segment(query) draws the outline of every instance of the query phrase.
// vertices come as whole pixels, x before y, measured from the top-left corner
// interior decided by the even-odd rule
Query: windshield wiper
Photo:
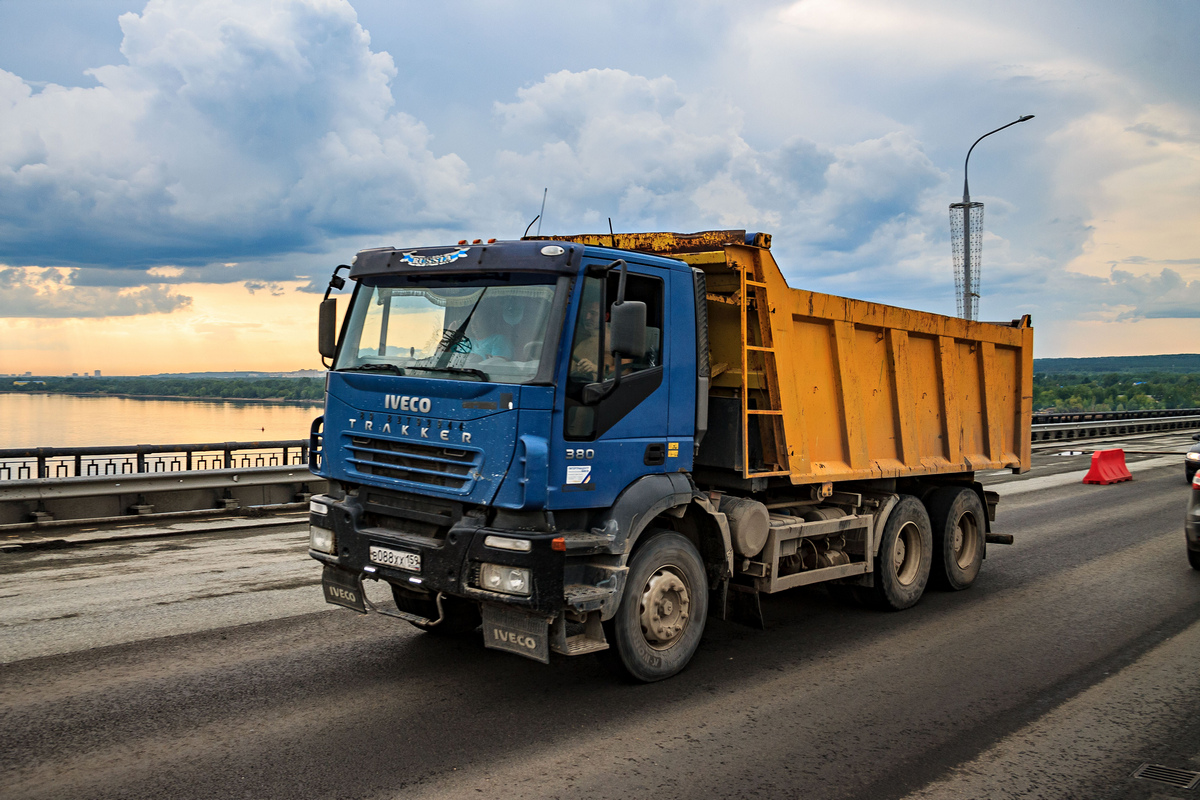
[[[405,370],[397,365],[389,363],[365,363],[352,367],[346,367],[341,371],[388,371],[401,376],[405,375]]]
[[[477,377],[483,381],[490,381],[490,376],[480,369],[451,366],[414,366],[408,368],[413,370],[436,371],[446,372],[454,374],[467,374]]]

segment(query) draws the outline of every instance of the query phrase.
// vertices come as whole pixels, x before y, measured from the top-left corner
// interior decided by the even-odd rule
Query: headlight
[[[480,580],[481,588],[490,591],[516,595],[529,596],[531,592],[530,571],[526,568],[519,568],[486,563],[481,565]]]
[[[310,548],[317,551],[333,555],[336,551],[336,544],[334,531],[329,529],[310,525]]]
[[[329,510],[328,506],[316,500],[310,500],[310,504],[309,509],[311,513],[319,515],[326,515]]]
[[[1188,452],[1186,455],[1186,459],[1190,461],[1200,461],[1200,452]]]

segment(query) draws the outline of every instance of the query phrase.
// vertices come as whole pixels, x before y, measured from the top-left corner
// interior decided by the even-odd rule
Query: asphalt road
[[[817,587],[763,599],[767,631],[712,620],[693,665],[671,681],[635,687],[614,679],[596,658],[556,659],[548,666],[483,649],[479,642],[424,635],[395,620],[325,607],[301,529],[220,533],[0,554],[0,792],[3,798],[346,798],[580,797],[613,798],[1193,797],[1199,794],[1129,777],[1143,761],[1200,771],[1200,573],[1187,567],[1181,523],[1188,493],[1178,459],[1144,456],[1132,482],[1102,487],[1077,483],[1087,458],[1046,454],[1027,479],[993,477],[1004,493],[996,530],[1016,535],[1013,547],[991,546],[979,581],[966,593],[930,592],[915,609],[891,614],[838,605]],[[1154,441],[1181,450],[1179,438]]]

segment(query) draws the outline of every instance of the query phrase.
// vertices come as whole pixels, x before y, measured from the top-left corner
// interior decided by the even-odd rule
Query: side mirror
[[[1196,441],[1200,441],[1200,434],[1195,434],[1191,437]]]
[[[645,352],[646,322],[647,310],[644,302],[636,301],[627,301],[611,306],[610,335],[610,350],[622,357],[637,359],[643,357]]]
[[[327,298],[322,301],[320,305],[318,336],[318,347],[320,355],[324,358],[333,359],[336,353],[336,298]]]

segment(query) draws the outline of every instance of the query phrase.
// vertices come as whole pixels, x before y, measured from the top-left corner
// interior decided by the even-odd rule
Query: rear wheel
[[[478,603],[451,596],[443,596],[442,601],[443,619],[439,624],[427,625],[409,621],[414,627],[426,632],[447,635],[459,635],[473,632],[482,623]],[[439,618],[436,597],[428,594],[422,595],[392,585],[392,592],[397,608],[401,611],[434,620]]]
[[[977,494],[972,489],[959,487],[944,487],[936,490],[929,499],[928,508],[932,529],[933,542],[932,581],[939,587],[954,590],[961,590],[970,587],[977,577],[983,561],[986,524],[983,507]]]
[[[647,532],[649,538],[633,553],[621,604],[616,614],[606,625],[608,638],[613,647],[616,665],[634,680],[649,682],[665,679],[681,671],[688,663],[698,647],[706,621],[709,592],[704,566],[696,547],[685,537],[673,531]]]
[[[920,600],[929,578],[933,548],[932,535],[929,517],[924,506],[916,497],[904,495],[892,510],[885,524],[874,569],[874,585],[871,597],[876,605],[887,609],[900,610],[913,606]]]

